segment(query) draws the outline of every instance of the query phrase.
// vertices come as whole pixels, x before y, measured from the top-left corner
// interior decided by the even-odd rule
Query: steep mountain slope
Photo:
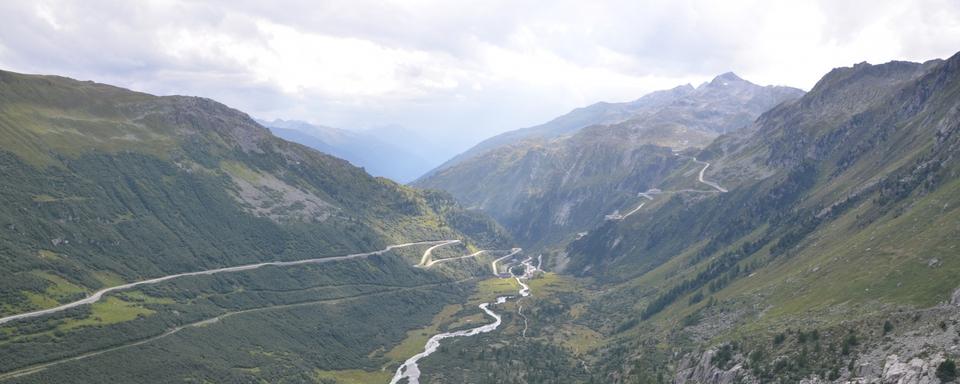
[[[375,178],[346,161],[277,138],[245,114],[208,99],[181,96],[159,97],[105,85],[56,77],[0,72],[0,276],[0,315],[5,316],[76,301],[102,288],[174,274],[270,261],[310,259],[380,250],[391,244],[440,239],[463,239],[467,248],[503,249],[509,246],[498,226],[481,214],[461,209],[448,194],[415,190],[382,178]],[[289,268],[273,267],[205,277],[189,277],[108,295],[97,303],[34,319],[0,324],[0,380],[11,379],[7,372],[80,356],[86,359],[17,379],[23,382],[184,381],[302,381],[316,370],[378,369],[394,360],[382,355],[407,337],[406,332],[428,322],[445,305],[466,299],[473,270],[413,269],[415,246],[410,251],[396,250],[353,260]],[[176,352],[153,357],[148,352],[154,339]],[[358,317],[375,326],[375,333],[355,325]],[[218,327],[228,317],[241,326]],[[105,353],[120,347],[125,353]],[[207,364],[194,363],[203,356]]]
[[[642,139],[630,140],[599,137],[587,134],[573,138],[540,143],[529,143],[497,150],[484,156],[483,160],[476,163],[471,160],[448,171],[457,171],[456,178],[462,182],[447,188],[458,200],[479,208],[496,218],[516,239],[527,247],[552,243],[597,224],[604,216],[637,201],[636,191],[645,191],[676,166],[677,161],[668,148],[646,145]],[[440,189],[444,186],[426,181],[416,183],[420,187]]]
[[[260,121],[261,124],[267,127],[277,136],[290,141],[302,144],[317,150],[349,161],[355,165],[363,168],[373,175],[385,177],[404,183],[411,181],[430,168],[431,164],[417,154],[382,140],[374,135],[329,127],[313,125],[305,122],[297,121],[275,120],[271,122]]]
[[[781,101],[798,97],[802,94],[800,90],[788,87],[774,86],[759,87],[740,78],[732,73],[725,73],[696,88],[688,84],[671,89],[652,92],[634,101],[619,103],[600,102],[589,106],[576,109],[541,125],[511,131],[495,136],[480,143],[424,175],[421,179],[427,179],[439,172],[492,150],[532,139],[544,140],[570,134],[588,126],[620,123],[633,118],[648,118],[658,124],[678,124],[693,123],[689,128],[705,130],[710,133],[722,133],[734,130],[751,122],[753,118]]]
[[[514,137],[527,137],[521,141],[495,148],[415,181],[415,186],[448,191],[465,204],[482,209],[502,224],[525,246],[539,246],[551,244],[597,225],[609,214],[616,218],[616,211],[628,212],[643,201],[637,194],[658,185],[674,170],[689,165],[690,159],[673,156],[671,151],[706,145],[718,134],[745,126],[765,110],[781,102],[795,98],[803,92],[791,88],[758,86],[727,73],[695,89],[689,86],[658,92],[632,103],[606,105],[602,108],[596,106],[559,118],[552,123],[539,128],[517,131]],[[604,121],[633,117],[617,124],[592,126],[568,135],[560,135],[582,123],[596,119],[599,113]]]
[[[593,300],[592,310],[600,315],[592,321],[612,336],[605,370],[618,372],[616,377],[650,377],[672,373],[678,382],[840,380],[865,380],[918,382],[946,358],[957,358],[949,340],[955,340],[956,309],[960,270],[960,177],[960,53],[948,60],[923,63],[893,62],[881,65],[862,64],[829,72],[805,97],[781,105],[762,115],[752,127],[720,138],[697,156],[712,165],[706,175],[731,191],[715,195],[661,194],[630,218],[604,224],[556,255],[570,273],[591,276],[610,288]],[[683,361],[667,357],[652,345],[667,337],[675,357],[687,354]],[[671,372],[657,365],[676,363]],[[896,331],[899,326],[922,332]]]
[[[721,137],[702,151],[682,151],[674,157],[696,156],[699,161],[668,171],[646,196],[643,206],[625,218],[606,221],[573,241],[563,250],[543,253],[546,262],[568,274],[547,274],[529,282],[534,295],[503,333],[453,342],[447,348],[458,353],[426,361],[432,383],[476,382],[685,383],[951,383],[960,340],[960,158],[960,53],[948,59],[919,63],[860,64],[831,71],[805,97],[784,103],[763,114],[748,128]]]

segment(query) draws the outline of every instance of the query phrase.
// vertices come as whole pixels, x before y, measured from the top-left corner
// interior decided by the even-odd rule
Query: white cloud
[[[52,28],[55,30],[61,30],[62,27],[50,8],[47,4],[39,3],[35,6],[37,16],[48,24]]]
[[[397,123],[448,140],[448,151],[457,151],[470,142],[505,130],[536,124],[579,106],[601,100],[618,101],[633,99],[649,91],[706,80],[729,69],[754,82],[810,88],[829,69],[862,61],[922,60],[954,54],[960,37],[960,2],[953,0],[896,0],[804,1],[769,0],[555,1],[512,0],[464,1],[291,0],[274,2],[243,0],[203,2],[161,0],[130,2],[116,0],[0,2],[0,67],[23,72],[54,73],[112,83],[161,94],[194,94],[217,99],[258,116],[293,118],[350,128]]]

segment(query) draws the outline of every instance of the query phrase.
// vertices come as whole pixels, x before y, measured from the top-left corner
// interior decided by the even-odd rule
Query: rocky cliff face
[[[851,351],[850,355],[836,358],[845,360],[843,368],[838,366],[832,373],[811,374],[798,382],[808,384],[832,383],[857,384],[937,384],[943,382],[937,375],[937,370],[941,363],[960,354],[960,344],[956,343],[960,335],[956,324],[960,321],[960,317],[954,305],[943,304],[934,308],[899,314],[899,318],[908,319],[911,328],[899,331],[894,329],[880,338],[865,340],[859,351]],[[679,360],[673,382],[677,384],[695,383],[702,384],[760,383],[763,379],[757,377],[750,366],[757,363],[741,353],[734,353],[721,364],[718,358],[721,349],[714,348],[701,352],[688,354]],[[772,358],[774,362],[792,360],[786,354]]]
[[[714,362],[717,352],[716,350],[708,350],[698,355],[692,354],[681,360],[673,381],[674,384],[729,384],[738,383],[747,384],[760,383],[759,380],[751,376],[749,372],[743,368],[742,364],[738,364],[726,369],[717,366]],[[738,356],[741,361],[743,356]]]
[[[815,376],[799,380],[800,384],[822,384],[827,383],[846,384],[938,384],[942,382],[936,375],[937,366],[945,360],[942,354],[926,358],[904,359],[896,355],[889,355],[880,365],[874,364],[865,364],[860,366],[855,373],[855,377],[848,377],[831,380]],[[679,367],[673,383],[678,384],[749,384],[762,383],[763,381],[751,375],[749,371],[739,364],[727,369],[718,368],[711,361],[716,351],[708,351],[699,355],[699,359],[694,356],[684,360]]]

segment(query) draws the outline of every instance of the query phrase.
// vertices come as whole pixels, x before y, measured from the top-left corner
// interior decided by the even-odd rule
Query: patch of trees
[[[937,366],[936,375],[942,382],[947,383],[954,381],[957,377],[957,370],[955,361],[951,359],[947,359]]]
[[[140,290],[149,297],[175,300],[172,305],[141,297],[140,303],[158,312],[142,318],[113,324],[58,330],[58,326],[89,316],[91,307],[83,306],[48,317],[14,324],[17,340],[0,341],[0,373],[43,362],[67,358],[86,352],[128,344],[162,334],[170,329],[232,312],[261,308],[269,309],[230,316],[208,326],[186,328],[175,334],[143,345],[84,359],[84,364],[66,363],[24,378],[32,382],[155,382],[180,381],[201,377],[216,382],[304,382],[298,372],[311,372],[315,369],[378,369],[387,362],[382,353],[406,338],[409,330],[422,327],[446,304],[462,301],[469,293],[469,285],[453,282],[429,270],[411,268],[399,257],[386,255],[374,260],[357,260],[293,268],[268,268],[238,273],[174,280]],[[236,367],[258,367],[259,371],[241,371]],[[155,372],[172,372],[163,378]],[[346,298],[342,303],[330,300]]]
[[[443,343],[437,353],[420,362],[422,375],[421,382],[499,383],[509,383],[513,384],[530,383],[556,384],[565,383],[590,382],[590,375],[579,360],[566,349],[534,339],[514,339],[517,341],[507,341],[492,334],[484,334],[473,337],[449,339]]]

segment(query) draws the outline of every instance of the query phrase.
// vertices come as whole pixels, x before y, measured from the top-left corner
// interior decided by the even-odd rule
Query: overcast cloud
[[[808,89],[829,69],[862,61],[923,60],[948,57],[960,49],[960,0],[695,1],[691,0],[639,1],[360,1],[6,1],[0,0],[0,68],[21,72],[55,74],[104,82],[157,94],[184,94],[211,97],[261,118],[298,119],[352,130],[396,123],[446,143],[444,156],[457,153],[476,141],[502,131],[538,124],[576,107],[599,101],[629,101],[653,90],[703,81],[728,70],[756,83],[786,85]]]

